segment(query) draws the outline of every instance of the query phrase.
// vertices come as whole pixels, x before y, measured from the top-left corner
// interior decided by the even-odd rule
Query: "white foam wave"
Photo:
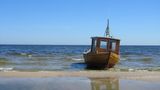
[[[12,71],[14,69],[12,68],[0,68],[0,71]]]
[[[85,60],[81,58],[72,58],[72,60],[79,61]]]
[[[128,59],[126,58],[121,57],[120,60],[123,60],[121,61],[126,60]]]

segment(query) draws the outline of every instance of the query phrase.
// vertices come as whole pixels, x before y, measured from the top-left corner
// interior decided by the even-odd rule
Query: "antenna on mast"
[[[112,36],[110,36],[109,25],[109,19],[107,19],[107,24],[106,31],[105,32],[107,38],[108,36],[108,38]]]

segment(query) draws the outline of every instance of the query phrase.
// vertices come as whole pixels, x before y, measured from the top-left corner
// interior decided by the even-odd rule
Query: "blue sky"
[[[113,37],[120,38],[122,45],[160,45],[160,0],[0,0],[0,44],[59,44],[64,44],[83,45],[90,44],[90,36],[104,36],[104,32],[107,24],[107,19],[110,18],[110,23],[111,33]]]

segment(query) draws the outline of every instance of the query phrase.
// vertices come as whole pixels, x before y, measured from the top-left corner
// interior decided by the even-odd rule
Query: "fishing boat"
[[[119,61],[119,54],[120,40],[112,37],[111,35],[110,37],[109,26],[109,20],[107,20],[108,22],[107,27],[105,33],[105,37],[91,37],[92,41],[90,49],[83,53],[83,55],[85,62],[87,65],[87,67],[100,67],[111,68],[115,66],[115,63],[116,65]]]

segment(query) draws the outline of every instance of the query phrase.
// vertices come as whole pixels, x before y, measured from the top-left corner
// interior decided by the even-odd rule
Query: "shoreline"
[[[119,71],[121,72],[105,71],[46,71],[40,72],[42,71],[38,72],[28,72],[12,71],[8,71],[6,72],[0,72],[0,78],[44,78],[61,77],[79,77],[96,78],[108,78],[112,77],[120,79],[124,79],[139,80],[152,81],[156,81],[160,82],[160,72],[152,71],[153,72],[147,71],[143,71],[139,72],[141,71],[133,72],[125,72]]]

